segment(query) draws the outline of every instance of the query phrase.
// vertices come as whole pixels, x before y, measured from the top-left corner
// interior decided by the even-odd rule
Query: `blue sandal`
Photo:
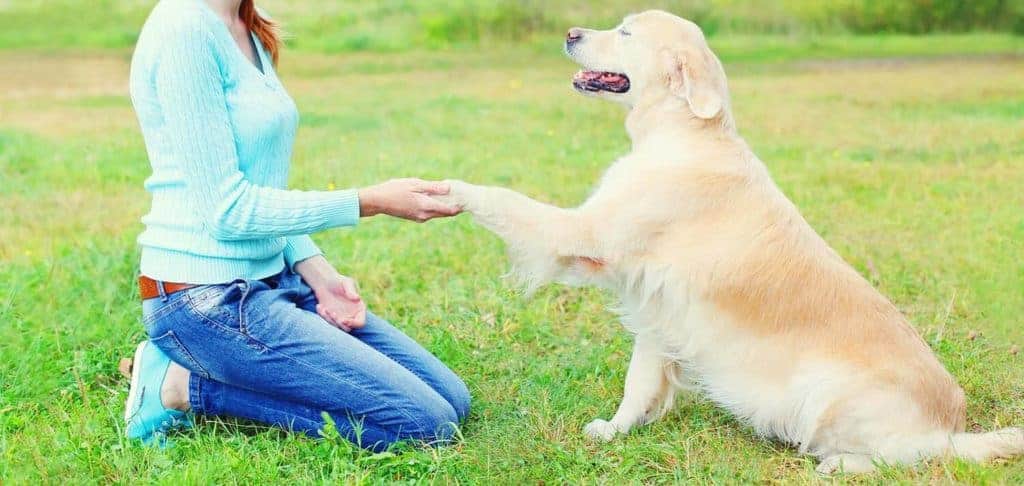
[[[193,427],[192,418],[185,412],[164,408],[161,398],[161,390],[171,362],[170,358],[148,340],[140,343],[136,349],[133,362],[130,387],[125,409],[126,435],[129,439],[141,439],[144,444],[151,445],[155,443],[161,447],[166,446],[166,435],[170,430]]]

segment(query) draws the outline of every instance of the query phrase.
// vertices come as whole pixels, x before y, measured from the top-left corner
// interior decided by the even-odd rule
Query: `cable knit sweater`
[[[356,225],[359,217],[359,201],[355,190],[322,192],[285,190],[298,116],[296,106],[283,87],[262,44],[253,36],[262,71],[242,53],[224,22],[201,0],[160,0],[142,29],[132,60],[130,80],[131,97],[142,131],[153,172],[144,185],[152,195],[151,211],[142,219],[145,229],[137,240],[142,247],[141,274],[160,280],[198,284],[224,283],[237,279],[260,279],[274,274],[288,266],[320,252],[307,234],[332,227]]]

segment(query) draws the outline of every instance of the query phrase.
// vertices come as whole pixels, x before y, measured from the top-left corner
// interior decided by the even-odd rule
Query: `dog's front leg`
[[[472,214],[475,221],[503,239],[508,247],[516,275],[529,287],[534,287],[557,278],[569,268],[581,262],[600,266],[604,257],[597,251],[592,226],[586,217],[578,209],[566,209],[539,202],[517,192],[503,188],[473,185],[460,181],[449,181],[450,191],[449,195],[435,197],[450,204],[455,204]]]
[[[475,221],[507,241],[545,241],[554,246],[577,246],[587,239],[589,231],[585,231],[582,218],[575,209],[566,209],[539,202],[520,193],[505,188],[475,185],[460,181],[447,181],[451,187],[448,195],[435,197],[451,204],[457,205],[473,215]]]
[[[626,377],[623,398],[616,413],[610,421],[597,419],[585,426],[584,433],[590,438],[603,441],[611,440],[617,433],[627,434],[631,428],[657,419],[671,406],[674,394],[673,388],[666,375],[666,363],[657,340],[649,336],[637,336]]]

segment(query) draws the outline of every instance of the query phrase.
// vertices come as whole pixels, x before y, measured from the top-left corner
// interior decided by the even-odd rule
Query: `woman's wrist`
[[[368,187],[357,190],[357,196],[359,203],[360,217],[370,217],[382,213],[381,209],[377,203],[377,197],[373,187]]]
[[[320,288],[337,279],[339,275],[335,268],[329,263],[323,255],[316,255],[299,262],[294,265],[295,270],[310,287],[315,291]]]

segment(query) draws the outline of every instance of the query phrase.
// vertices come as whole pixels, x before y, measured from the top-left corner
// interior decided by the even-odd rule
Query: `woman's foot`
[[[185,412],[190,411],[189,396],[189,382],[190,372],[185,368],[172,361],[171,360],[161,389],[161,400],[164,407],[170,409]]]
[[[189,371],[175,363],[147,339],[138,345],[131,368],[131,383],[125,410],[126,432],[127,438],[140,439],[147,444],[151,444],[156,438],[162,446],[166,432],[174,429],[192,427],[191,418],[186,415],[188,408],[188,389]]]

